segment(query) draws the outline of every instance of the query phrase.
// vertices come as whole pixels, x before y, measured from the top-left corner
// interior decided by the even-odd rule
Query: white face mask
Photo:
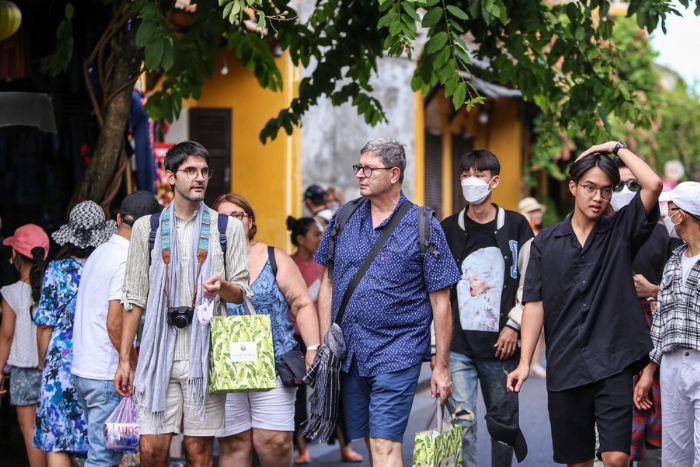
[[[461,181],[461,184],[464,198],[469,204],[478,205],[482,204],[487,198],[492,190],[489,188],[490,182],[488,183],[476,177],[469,177]]]
[[[614,192],[611,199],[611,204],[614,210],[617,211],[623,207],[628,205],[632,200],[637,193],[631,191],[627,186],[624,186],[621,192]]]
[[[667,230],[671,238],[680,238],[676,231],[676,225],[678,224],[674,224],[672,218],[680,212],[681,211],[677,211],[673,216],[668,216],[664,218],[664,223]]]

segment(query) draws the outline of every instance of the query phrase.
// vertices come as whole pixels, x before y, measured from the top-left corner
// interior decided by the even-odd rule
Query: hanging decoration
[[[7,0],[0,0],[0,41],[1,41],[11,36],[19,29],[22,19],[21,11],[17,5]]]

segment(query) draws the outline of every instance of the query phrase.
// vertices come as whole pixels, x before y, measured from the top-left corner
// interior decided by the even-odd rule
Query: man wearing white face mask
[[[671,236],[679,236],[687,244],[677,248],[666,264],[660,286],[658,307],[653,319],[651,337],[654,348],[649,355],[651,361],[645,369],[634,391],[634,405],[640,409],[649,409],[653,404],[650,394],[654,374],[660,365],[661,403],[664,408],[662,423],[662,465],[670,467],[700,465],[700,372],[700,314],[697,293],[700,275],[700,182],[683,182],[665,196],[669,200],[668,215],[664,221]]]
[[[448,403],[452,412],[463,409],[473,413],[474,417],[457,418],[463,426],[463,467],[477,466],[476,439],[476,421],[477,383],[480,382],[487,411],[506,394],[506,373],[515,369],[519,359],[518,340],[522,311],[522,287],[531,241],[534,235],[527,219],[519,213],[505,210],[492,203],[491,193],[499,184],[500,163],[494,154],[486,150],[476,150],[463,155],[460,163],[463,194],[469,204],[466,209],[445,219],[442,223],[450,249],[462,275],[461,280],[451,290],[453,333],[450,355],[450,369],[453,381],[453,393]],[[511,466],[513,451],[511,447],[492,441],[492,467]]]
[[[664,225],[657,223],[649,238],[639,250],[633,262],[634,283],[647,324],[651,328],[658,293],[664,267],[676,248],[682,244],[682,240],[670,237]],[[650,396],[655,402],[652,407],[645,409],[635,409],[633,415],[633,434],[629,460],[637,462],[638,467],[652,467],[661,466],[661,406],[658,370],[654,375]],[[621,183],[614,190],[611,201],[612,210],[617,211],[629,204],[641,187],[635,177],[619,158],[615,158],[615,162],[619,169]],[[639,380],[641,373],[634,376],[634,385]]]

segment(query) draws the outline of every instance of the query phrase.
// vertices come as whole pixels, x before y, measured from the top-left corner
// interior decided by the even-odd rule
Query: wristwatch
[[[627,148],[627,145],[624,143],[620,141],[619,140],[612,151],[612,154],[616,156],[617,156],[619,149],[623,148]]]

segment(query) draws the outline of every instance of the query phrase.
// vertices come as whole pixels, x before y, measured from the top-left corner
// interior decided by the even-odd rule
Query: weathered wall
[[[407,197],[412,198],[414,193],[415,149],[414,93],[411,89],[410,81],[415,67],[414,63],[404,58],[383,58],[378,65],[378,73],[373,77],[374,96],[381,102],[386,113],[389,123],[372,127],[364,121],[364,117],[358,115],[356,109],[349,104],[334,108],[329,99],[323,99],[302,118],[301,142],[302,162],[302,184],[303,188],[313,183],[326,187],[332,185],[340,187],[348,200],[359,196],[359,188],[351,167],[358,162],[360,156],[359,152],[366,142],[376,137],[386,137],[395,139],[406,145],[407,167],[403,187]]]

